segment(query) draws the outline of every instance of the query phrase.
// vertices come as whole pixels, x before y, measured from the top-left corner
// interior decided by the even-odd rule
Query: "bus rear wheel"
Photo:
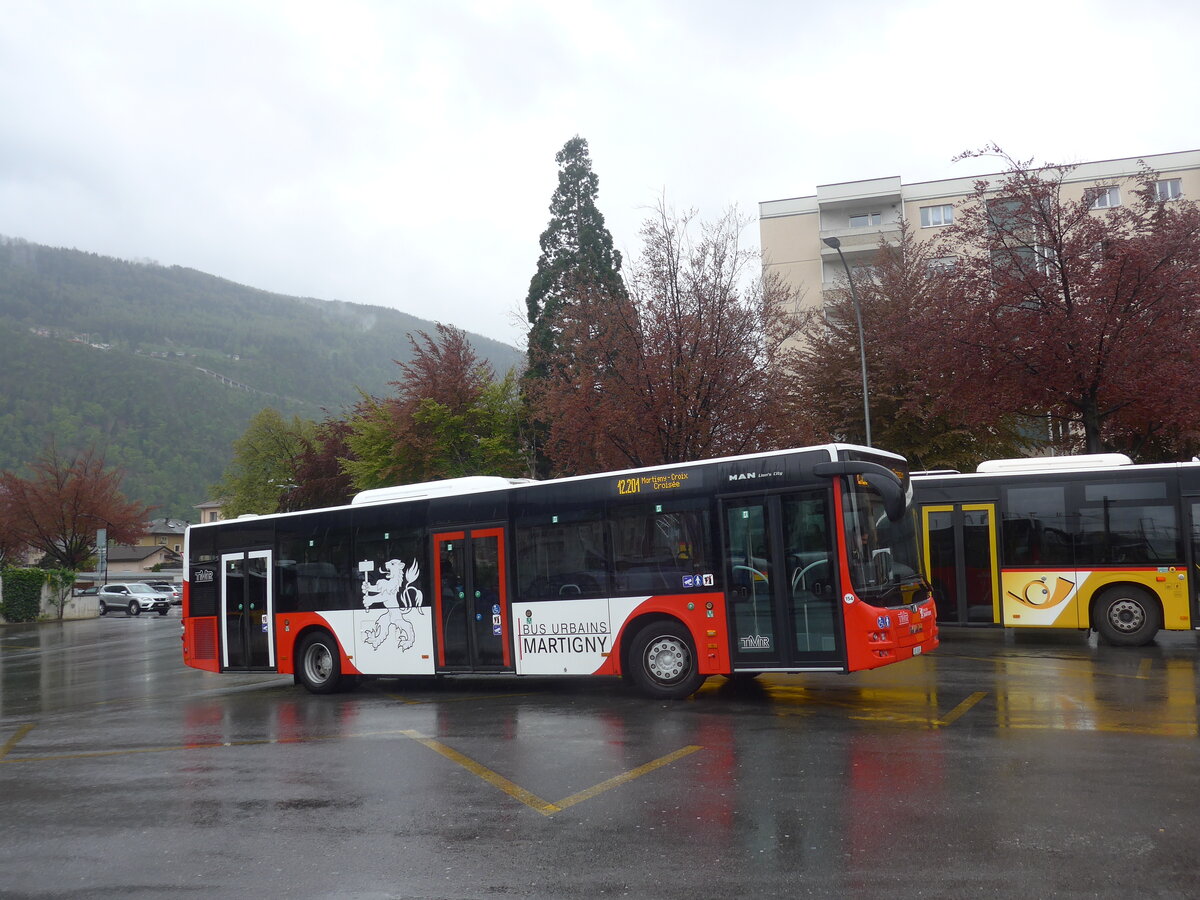
[[[1158,602],[1144,590],[1130,586],[1115,586],[1107,589],[1097,597],[1094,607],[1094,624],[1097,631],[1107,643],[1117,646],[1141,646],[1151,642],[1161,627],[1162,614]]]
[[[629,659],[629,675],[632,681],[642,692],[659,699],[683,699],[694,693],[705,680],[705,676],[699,673],[697,657],[691,637],[687,629],[677,622],[664,620],[650,623],[637,632],[631,645]]]
[[[299,681],[309,692],[316,694],[336,693],[341,687],[340,655],[336,640],[327,632],[319,631],[308,635],[301,640],[296,657],[296,674]]]

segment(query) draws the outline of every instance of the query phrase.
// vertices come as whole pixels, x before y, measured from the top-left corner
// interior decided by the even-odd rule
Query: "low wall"
[[[79,597],[73,596],[68,598],[64,608],[63,619],[81,619],[99,617],[99,602],[97,596]],[[48,591],[44,591],[42,601],[42,614],[56,618],[57,613]]]

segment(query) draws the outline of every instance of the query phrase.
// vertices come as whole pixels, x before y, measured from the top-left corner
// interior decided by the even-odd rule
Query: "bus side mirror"
[[[869,472],[860,475],[868,484],[879,493],[883,501],[886,515],[889,520],[894,522],[903,519],[907,506],[907,498],[899,481],[889,472],[890,478]]]
[[[909,498],[900,480],[894,472],[879,464],[856,460],[842,460],[842,461],[819,463],[813,467],[813,474],[819,476],[843,475],[859,478],[876,491],[883,501],[885,513],[890,521],[902,520],[908,507]]]

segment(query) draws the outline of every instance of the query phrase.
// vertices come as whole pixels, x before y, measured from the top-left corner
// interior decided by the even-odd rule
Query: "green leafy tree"
[[[45,583],[50,587],[52,594],[50,601],[56,612],[57,618],[61,620],[64,614],[65,608],[76,580],[76,572],[65,569],[50,569],[45,572]]]
[[[290,496],[297,486],[297,471],[307,443],[315,439],[316,427],[314,422],[294,416],[289,424],[274,408],[266,407],[254,416],[243,435],[235,441],[233,458],[219,482],[211,488],[213,495],[224,499],[223,516],[232,517],[248,513],[265,514],[290,509]]]
[[[598,176],[593,172],[586,139],[576,136],[566,142],[556,156],[559,172],[558,184],[550,203],[550,221],[539,239],[541,251],[526,299],[527,314],[530,327],[528,338],[528,368],[524,380],[527,391],[548,377],[552,365],[559,365],[570,347],[564,346],[562,328],[569,315],[569,307],[585,294],[593,306],[606,301],[622,305],[628,299],[620,273],[622,256],[613,246],[612,237],[596,204],[598,193]],[[543,453],[543,445],[548,425],[532,416],[529,427],[529,439],[534,446],[535,466],[539,474],[546,474],[548,463]]]

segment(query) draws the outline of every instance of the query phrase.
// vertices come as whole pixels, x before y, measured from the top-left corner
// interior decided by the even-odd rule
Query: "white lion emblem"
[[[409,611],[414,608],[423,615],[423,594],[416,585],[420,572],[419,564],[414,560],[405,571],[399,558],[386,561],[381,571],[384,575],[372,584],[369,577],[376,567],[374,561],[361,561],[358,568],[364,577],[362,588],[364,610],[382,604],[384,611],[375,621],[373,627],[366,627],[363,637],[377,651],[388,638],[393,628],[398,632],[397,645],[400,650],[409,650],[415,643],[416,636],[414,626],[409,617]]]

